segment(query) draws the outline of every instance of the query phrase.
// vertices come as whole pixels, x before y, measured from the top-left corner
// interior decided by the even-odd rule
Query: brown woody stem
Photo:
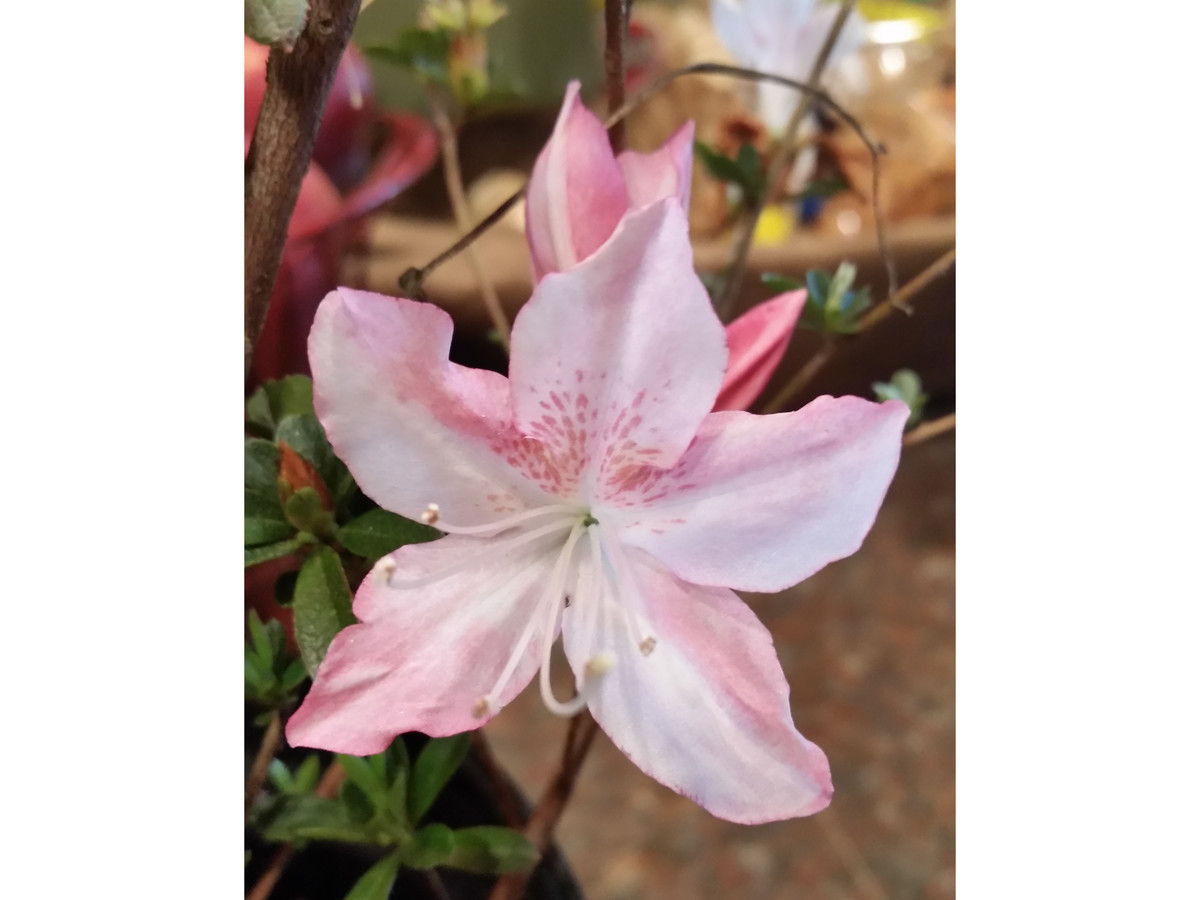
[[[282,740],[282,717],[278,709],[271,712],[269,721],[247,778],[245,790],[245,814],[248,818],[254,800],[264,784],[269,766],[278,750]]]
[[[604,61],[607,107],[610,115],[623,106],[625,101],[625,77],[624,54],[627,24],[627,0],[604,0],[605,42]],[[620,152],[625,147],[624,120],[618,120],[609,128],[609,139],[614,152]]]
[[[559,769],[543,794],[531,815],[524,834],[543,855],[552,842],[554,830],[571,795],[579,773],[598,731],[598,725],[588,712],[584,711],[571,719],[565,740]],[[532,871],[524,873],[516,873],[502,877],[493,889],[488,900],[516,900],[521,897]]]
[[[955,419],[955,413],[947,415],[919,425],[903,437],[903,446],[910,447],[940,435],[954,429],[956,424]]]
[[[308,167],[323,107],[357,16],[361,0],[312,0],[305,27],[290,53],[277,47],[270,50],[266,70],[267,86],[246,163],[245,188],[244,283],[245,320],[244,341],[245,369],[248,374],[255,346],[263,328],[283,252],[288,222],[298,197],[301,181]]]

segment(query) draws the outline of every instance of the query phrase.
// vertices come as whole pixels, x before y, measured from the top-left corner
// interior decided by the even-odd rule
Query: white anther
[[[481,718],[488,714],[491,708],[491,702],[489,697],[485,695],[479,698],[472,707],[472,714],[477,718]]]
[[[602,651],[588,660],[585,666],[585,671],[588,677],[597,678],[606,674],[616,665],[616,659],[614,655],[607,651]]]
[[[390,556],[381,558],[376,565],[376,569],[380,574],[385,582],[390,583],[390,580],[397,567],[396,562]]]
[[[655,649],[657,642],[655,638],[651,636],[648,636],[639,643],[639,649],[644,656],[648,656]]]
[[[440,509],[437,503],[430,503],[422,513],[421,518],[422,522],[428,525],[434,525],[439,520]]]

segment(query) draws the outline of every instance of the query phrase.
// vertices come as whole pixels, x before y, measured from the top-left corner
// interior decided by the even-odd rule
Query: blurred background
[[[954,444],[952,432],[907,449],[877,523],[860,552],[780,595],[746,597],[773,634],[789,682],[796,725],[829,754],[837,793],[829,810],[811,818],[750,828],[719,821],[642,774],[601,735],[558,830],[559,844],[586,897],[946,898],[954,894]],[[397,295],[402,272],[428,262],[462,233],[452,214],[438,137],[430,125],[429,89],[417,66],[397,64],[397,48],[421,21],[425,4],[410,0],[374,0],[364,7],[330,99],[289,235],[251,382],[307,369],[303,344],[317,302],[338,283]],[[879,206],[901,284],[954,248],[954,2],[864,2],[853,43],[827,70],[822,84],[885,148]],[[601,114],[601,6],[586,0],[511,0],[467,61],[487,83],[454,121],[470,220],[477,221],[521,186],[553,126],[567,81],[580,78],[585,99]],[[824,109],[808,125],[785,189],[767,198],[730,316],[772,295],[760,276],[770,273],[797,279],[849,262],[876,301],[889,291],[876,240],[869,155],[852,130]],[[873,395],[871,386],[905,367],[919,374],[929,419],[954,410],[954,279],[937,279],[912,298],[913,316],[895,315],[845,345],[789,402],[791,409],[822,393]],[[706,148],[732,159],[749,146],[751,163],[760,166],[775,134],[754,86],[718,75],[682,78],[630,116],[626,135],[632,149],[652,150],[689,118]],[[738,61],[713,25],[708,2],[635,0],[630,17],[627,90],[634,91],[671,68],[702,61]],[[566,723],[546,712],[535,692],[528,692],[485,728],[500,761],[528,797],[537,798],[557,763]],[[461,255],[434,272],[424,285],[428,297],[456,318],[454,360],[503,370],[504,359],[479,298],[478,278]],[[699,272],[720,273],[746,203],[746,188],[698,163],[693,176],[691,224]],[[484,272],[511,317],[529,296],[532,285],[519,205],[475,244]],[[822,345],[820,334],[800,329],[763,397],[772,397]],[[247,41],[247,147],[261,99],[266,50]]]

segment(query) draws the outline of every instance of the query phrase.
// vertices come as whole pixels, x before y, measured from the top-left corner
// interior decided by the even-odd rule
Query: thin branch
[[[458,151],[457,130],[439,99],[431,91],[430,98],[434,125],[440,140],[445,183],[456,222],[460,231],[465,235],[472,234],[471,215],[464,189]],[[467,261],[479,286],[486,310],[506,352],[509,348],[511,329],[500,300],[474,248],[464,244]]]
[[[951,248],[887,299],[865,314],[860,321],[860,333],[880,323],[896,308],[910,315],[914,312],[907,303],[929,284],[948,271],[954,265],[956,257],[956,248]]]
[[[836,353],[838,345],[833,339],[827,338],[825,342],[804,365],[771,400],[764,408],[763,413],[768,414],[776,413],[782,411],[790,399],[801,391]]]
[[[604,0],[605,44],[604,61],[607,107],[609,114],[620,108],[625,102],[625,77],[624,54],[627,23],[627,0]],[[609,129],[609,139],[614,152],[620,152],[625,146],[624,121],[619,119]]]
[[[295,846],[289,843],[281,846],[276,852],[269,865],[247,895],[246,900],[267,900],[295,852]],[[329,799],[336,795],[345,778],[345,771],[335,759],[326,769],[314,791],[315,796]]]
[[[245,814],[248,819],[253,802],[264,784],[269,766],[276,754],[282,742],[282,717],[279,710],[273,710],[247,778],[245,790]]]
[[[290,52],[272,47],[266,67],[266,90],[246,162],[245,191],[244,280],[245,325],[244,336],[245,369],[248,374],[255,345],[261,335],[282,256],[287,228],[310,157],[324,104],[355,21],[362,0],[313,0],[304,29]]]
[[[577,778],[598,731],[598,725],[588,712],[584,711],[571,720],[565,740],[559,769],[538,802],[525,829],[525,835],[543,855],[551,843],[556,825],[572,793]],[[524,873],[513,873],[498,880],[488,900],[516,900],[521,897],[532,871]]]
[[[897,308],[912,312],[904,304],[951,268],[955,259],[955,248],[951,248],[884,301],[878,304],[861,318],[858,331],[848,337],[860,335],[881,323]],[[802,368],[799,372],[780,389],[764,407],[764,413],[776,413],[787,407],[792,399],[800,393],[835,354],[841,343],[830,338]]]
[[[877,239],[883,263],[889,274],[889,293],[894,268],[883,230],[878,188],[880,173],[879,153],[885,152],[883,146],[871,140],[861,123],[822,90],[800,81],[751,69],[720,63],[705,62],[694,64],[664,73],[642,89],[605,120],[605,127],[610,130],[650,97],[678,78],[690,75],[715,74],[752,81],[761,81],[783,85],[811,96],[844,122],[864,144],[871,158],[873,183],[872,203],[877,225]],[[406,296],[419,298],[423,281],[431,272],[464,250],[504,216],[526,194],[523,186],[447,249],[439,254],[423,267],[410,267],[399,278],[401,292]]]
[[[749,252],[758,221],[770,195],[784,173],[784,167],[788,163],[799,127],[813,106],[813,95],[805,94],[797,105],[771,155],[761,191],[755,196],[752,207],[743,218],[742,225],[727,267],[728,273],[719,295],[714,301],[714,308],[722,318],[728,315],[732,302],[739,292],[744,276]],[[818,85],[836,42],[854,6],[854,0],[842,0],[838,13],[810,70],[807,81],[814,86]]]
[[[944,416],[921,424],[905,435],[903,439],[903,446],[910,447],[916,445],[954,429],[955,425],[955,413]]]
[[[429,869],[424,872],[424,876],[427,884],[436,900],[453,900],[439,874],[433,869]]]

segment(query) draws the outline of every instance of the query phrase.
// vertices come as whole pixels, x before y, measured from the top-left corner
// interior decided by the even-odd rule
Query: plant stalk
[[[298,196],[301,182],[308,167],[324,104],[356,19],[361,0],[312,0],[305,27],[290,53],[276,46],[270,50],[266,71],[267,86],[246,163],[245,173],[244,252],[244,346],[245,370],[248,375],[255,346],[261,335],[285,245],[287,227]]]

